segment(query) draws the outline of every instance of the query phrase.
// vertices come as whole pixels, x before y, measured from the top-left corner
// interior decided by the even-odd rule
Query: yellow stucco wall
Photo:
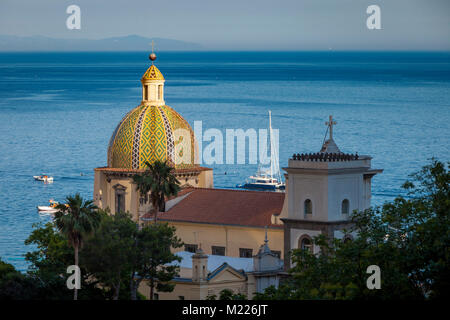
[[[174,290],[171,292],[158,292],[155,288],[155,293],[157,293],[160,300],[178,300],[182,297],[186,300],[203,300],[210,296],[215,295],[219,297],[221,290],[228,289],[236,293],[245,294],[250,299],[252,298],[256,289],[253,275],[250,274],[247,279],[238,279],[230,274],[228,275],[225,273],[220,279],[210,282],[182,282],[176,281]],[[150,298],[150,287],[148,286],[148,282],[142,282],[137,290],[148,299]]]
[[[168,222],[177,229],[176,234],[185,244],[199,244],[206,254],[212,254],[212,246],[218,246],[225,247],[225,255],[239,257],[239,248],[249,248],[253,250],[253,256],[257,253],[265,238],[265,228],[194,223],[178,222]],[[198,300],[214,294],[218,296],[223,289],[230,289],[234,292],[246,294],[248,298],[252,297],[256,287],[253,275],[249,275],[247,281],[222,278],[222,281],[210,283],[177,282],[174,292],[169,293],[157,292],[160,300],[177,299],[181,296],[185,299]],[[94,181],[94,200],[96,205],[103,209],[109,208],[114,215],[115,211],[115,191],[114,186],[118,184],[126,188],[125,193],[125,210],[131,213],[134,219],[138,221],[139,213],[139,196],[136,188],[132,183],[132,179],[128,177],[116,177],[112,175],[109,179],[104,172],[96,170]],[[213,188],[213,171],[201,171],[197,177],[180,178],[181,185],[189,184],[190,186]],[[274,251],[280,251],[283,257],[283,241],[284,237],[282,228],[268,228],[269,247]],[[142,282],[138,291],[149,298],[150,289],[146,283]],[[189,277],[190,270],[182,270],[179,276]],[[185,247],[175,249],[181,252]]]
[[[239,248],[249,248],[253,250],[253,256],[257,253],[260,246],[264,243],[265,233],[265,228],[256,228],[207,224],[178,222],[168,222],[177,229],[177,236],[181,238],[184,243],[189,244],[195,244],[200,245],[203,251],[207,254],[212,254],[212,246],[220,246],[225,247],[225,255],[230,256],[239,257]],[[283,257],[284,239],[283,229],[268,228],[268,239],[271,250],[280,252]],[[176,249],[176,251],[183,251],[184,247]]]
[[[104,209],[109,208],[112,214],[115,214],[115,190],[113,186],[120,185],[126,188],[125,193],[125,211],[129,211],[137,222],[139,215],[146,213],[139,206],[139,194],[136,189],[136,185],[133,185],[131,177],[122,177],[114,175],[110,175],[109,178],[105,172],[100,170],[95,170],[94,175],[94,203],[100,208]],[[188,185],[195,187],[208,188],[213,188],[213,170],[207,170],[199,172],[198,176],[183,177],[179,177],[179,179],[181,186]]]

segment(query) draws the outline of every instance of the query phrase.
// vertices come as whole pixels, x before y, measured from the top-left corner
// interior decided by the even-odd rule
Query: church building
[[[154,64],[156,57],[152,52],[150,56],[152,63],[141,79],[142,97],[140,104],[125,115],[112,134],[107,150],[107,167],[95,168],[94,195],[95,204],[102,209],[109,208],[112,214],[121,211],[129,212],[137,223],[152,223],[151,205],[147,195],[139,194],[132,177],[137,173],[142,173],[146,168],[146,162],[152,163],[157,160],[166,161],[175,168],[175,173],[181,184],[181,190],[177,196],[167,200],[165,211],[158,214],[158,219],[176,227],[177,235],[186,245],[178,251],[196,253],[200,247],[205,255],[252,258],[259,252],[262,239],[267,236],[271,244],[271,254],[283,259],[286,271],[290,266],[289,252],[299,247],[317,253],[321,249],[313,245],[313,237],[323,234],[329,237],[350,238],[354,235],[343,232],[350,226],[350,216],[353,211],[360,211],[370,207],[372,178],[383,170],[371,169],[371,156],[345,153],[339,149],[333,138],[333,128],[336,123],[331,116],[327,124],[329,136],[318,153],[294,154],[285,170],[286,192],[272,192],[217,189],[213,187],[213,169],[200,166],[197,162],[198,146],[192,129],[187,121],[173,109],[164,103],[164,77]]]
[[[148,195],[141,195],[133,182],[133,176],[146,170],[146,162],[152,163],[157,160],[166,161],[175,168],[175,174],[181,185],[181,190],[176,198],[168,199],[165,212],[159,213],[158,218],[176,227],[178,236],[184,241],[186,247],[179,249],[194,252],[201,246],[206,254],[251,258],[257,252],[264,237],[266,226],[274,253],[281,257],[283,253],[283,229],[280,221],[276,222],[274,217],[280,214],[284,200],[284,193],[215,189],[213,185],[213,169],[199,166],[197,159],[198,148],[192,128],[184,118],[173,109],[165,104],[164,95],[164,76],[153,63],[157,56],[152,53],[150,57],[152,64],[141,78],[142,90],[142,99],[139,105],[125,115],[112,134],[107,151],[107,167],[94,168],[94,201],[98,207],[104,209],[109,208],[112,214],[121,211],[130,212],[134,220],[140,223],[149,223],[151,219],[151,206]],[[188,134],[180,136],[179,132]]]
[[[165,104],[164,97],[164,84],[165,80],[162,74],[152,62],[157,58],[153,53],[150,57],[152,64],[141,78],[142,90],[142,99],[140,104],[129,112],[125,116],[119,123],[111,136],[107,151],[107,158],[108,167],[95,168],[94,189],[94,201],[99,208],[109,208],[113,214],[119,211],[131,212],[135,220],[139,221],[141,215],[149,211],[149,204],[145,197],[139,194],[132,182],[132,176],[145,170],[147,161],[151,163],[157,160],[166,161],[175,167],[177,179],[185,186],[213,188],[213,180],[212,169],[198,166],[195,161],[196,153],[198,149],[192,129],[187,121],[173,109]],[[175,132],[187,132],[188,136],[177,136]],[[180,161],[187,157],[187,161]]]

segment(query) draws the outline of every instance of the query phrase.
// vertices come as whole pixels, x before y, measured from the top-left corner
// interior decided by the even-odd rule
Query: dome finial
[[[268,232],[268,227],[266,224],[265,229],[265,239],[264,242],[266,246],[268,242],[267,230]]]
[[[149,58],[152,62],[153,65],[153,61],[157,60],[156,59],[156,54],[154,52],[154,42],[152,39],[152,52],[149,56]]]

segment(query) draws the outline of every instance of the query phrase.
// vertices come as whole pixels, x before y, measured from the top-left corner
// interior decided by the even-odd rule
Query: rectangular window
[[[179,296],[179,300],[185,300],[185,297],[183,296]]]
[[[148,100],[148,87],[146,84],[144,87],[145,94],[144,95],[144,100]]]
[[[225,247],[219,246],[212,246],[212,255],[226,256],[225,255]]]
[[[185,244],[184,249],[185,247],[185,251],[189,252],[194,253],[197,251],[197,247],[199,247],[195,244]]]
[[[121,188],[117,188],[115,191],[115,196],[116,200],[115,207],[115,211],[116,213],[121,212],[125,212],[125,190]]]
[[[273,254],[275,254],[280,260],[281,256],[281,251],[277,251],[271,250]]]
[[[240,257],[243,258],[251,258],[253,256],[252,253],[252,249],[246,248],[240,248],[239,251]]]
[[[158,85],[158,100],[161,100],[162,98],[162,90],[163,86],[162,85]]]
[[[155,293],[154,294],[154,300],[159,300],[159,294]]]

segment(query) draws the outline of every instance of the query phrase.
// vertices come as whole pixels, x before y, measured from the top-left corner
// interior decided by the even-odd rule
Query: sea
[[[268,111],[272,110],[272,127],[279,130],[279,162],[283,169],[293,153],[307,153],[320,151],[326,130],[325,122],[331,114],[337,122],[333,137],[341,151],[373,156],[372,166],[385,171],[374,177],[372,187],[372,205],[379,205],[405,193],[401,188],[402,183],[434,157],[442,161],[450,161],[450,52],[337,52],[158,52],[156,64],[165,77],[165,101],[193,125],[194,121],[202,121],[203,131],[212,128],[219,129],[225,138],[225,129],[265,129],[268,125]],[[141,77],[150,64],[147,52],[109,52],[49,53],[0,53],[0,258],[24,272],[28,267],[23,254],[35,248],[23,244],[35,224],[49,222],[51,217],[38,214],[36,206],[47,204],[50,198],[60,201],[78,192],[87,200],[93,197],[94,168],[107,165],[107,145],[113,130],[125,114],[141,102]],[[218,188],[234,188],[257,170],[257,164],[213,164],[202,164],[214,168],[214,185]],[[54,177],[53,185],[34,181],[33,175],[47,174]]]

